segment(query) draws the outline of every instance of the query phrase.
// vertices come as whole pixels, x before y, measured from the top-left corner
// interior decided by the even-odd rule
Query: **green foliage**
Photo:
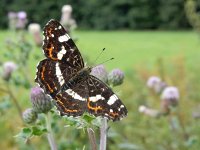
[[[60,1],[50,0],[46,1],[34,0],[35,1],[19,0],[21,1],[16,0],[6,1],[4,0],[0,2],[1,13],[0,14],[1,18],[0,27],[6,27],[7,19],[7,13],[10,11],[19,11],[23,10],[27,12],[29,22],[35,22],[39,23],[43,26],[49,19],[54,18],[60,20],[61,13],[61,9],[64,4],[68,4],[72,5],[73,9],[73,15],[81,29],[82,28],[107,29],[107,30],[116,29],[128,29],[126,28],[135,29],[156,29],[161,28],[168,29],[189,28],[188,22],[185,15],[184,8],[184,0],[167,0],[169,1],[163,0],[118,0],[112,1],[100,0],[102,1],[89,0],[85,1],[83,0],[73,1],[75,0]]]

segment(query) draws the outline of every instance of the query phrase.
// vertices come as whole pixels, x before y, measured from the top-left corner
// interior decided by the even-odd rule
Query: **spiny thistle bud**
[[[23,118],[24,122],[30,124],[30,123],[34,123],[35,122],[37,118],[37,113],[31,108],[29,108],[24,111],[22,117],[23,115]]]
[[[17,69],[17,65],[13,62],[10,61],[6,62],[3,64],[3,72],[2,77],[4,80],[9,81],[9,79],[10,79],[13,72],[14,71]]]
[[[161,79],[159,77],[155,76],[151,76],[147,81],[147,86],[151,89],[153,89],[156,93],[160,93],[166,86],[166,83],[161,81]]]
[[[119,69],[113,69],[108,75],[108,83],[114,86],[115,86],[119,85],[123,83],[124,75],[124,73]]]
[[[107,72],[104,66],[105,65],[99,65],[97,66],[93,68],[92,67],[91,75],[92,75],[96,77],[102,81],[106,83],[107,83],[108,79],[107,74]]]
[[[171,106],[172,107],[176,106],[178,105],[178,101],[180,96],[179,97],[179,92],[177,88],[172,86],[170,87],[165,88],[163,92],[162,93],[161,98],[162,102],[161,103],[161,107],[164,112],[169,112]]]
[[[53,106],[52,101],[51,103],[51,98],[43,92],[43,91],[40,87],[36,86],[35,88],[34,86],[31,90],[31,98],[32,106],[35,112],[40,113],[47,113]]]

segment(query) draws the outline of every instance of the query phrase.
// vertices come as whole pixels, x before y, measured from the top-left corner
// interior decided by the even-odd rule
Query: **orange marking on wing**
[[[92,107],[90,104],[90,99],[88,97],[88,101],[87,104],[88,108],[94,110],[96,114],[98,110],[102,110],[102,107],[98,106],[99,107]]]
[[[42,79],[46,84],[50,92],[53,93],[53,90],[46,81],[45,82],[44,75],[45,67],[42,67],[41,76]]]
[[[49,53],[49,57],[54,60],[58,60],[58,58],[53,57],[53,44],[51,44],[50,48],[47,48]],[[46,51],[47,51],[47,50],[46,49]]]
[[[66,112],[78,112],[78,110],[72,110],[74,109],[70,110],[72,109],[67,109],[62,101],[57,97],[55,98],[57,98],[56,101],[63,107]]]
[[[120,116],[119,115],[118,113],[110,112],[109,113],[110,115],[114,117],[116,116]]]

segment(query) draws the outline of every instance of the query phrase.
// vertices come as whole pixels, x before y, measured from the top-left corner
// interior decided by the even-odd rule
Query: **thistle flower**
[[[36,86],[37,87],[33,87],[31,90],[31,96],[30,94],[32,104],[33,110],[38,113],[46,113],[51,110],[51,109],[53,106],[52,101],[51,103],[51,98],[43,92],[43,91],[40,87]]]
[[[161,79],[159,77],[155,76],[151,76],[147,81],[147,87],[149,87],[149,88],[154,90],[156,93],[160,93],[166,86],[166,83],[161,81]]]
[[[96,77],[102,81],[106,83],[107,83],[108,79],[107,74],[107,72],[104,66],[105,65],[99,65],[97,66],[93,68],[92,67],[91,75],[92,75]]]
[[[159,111],[152,109],[149,108],[143,105],[141,105],[138,109],[139,112],[151,117],[159,117],[160,114]]]
[[[26,19],[27,15],[26,12],[22,11],[21,11],[19,12],[18,12],[17,16],[18,18],[16,26],[17,29],[24,29],[27,23],[27,17]]]
[[[6,61],[3,65],[3,71],[2,78],[7,81],[9,81],[9,78],[10,80],[12,73],[17,69],[17,65],[13,62],[9,61],[7,63]]]
[[[124,75],[124,73],[119,69],[113,69],[108,75],[108,83],[114,86],[115,86],[119,85],[123,83]]]
[[[27,124],[34,123],[35,122],[37,118],[37,113],[31,108],[29,108],[24,111],[22,116],[25,123],[29,123]]]
[[[171,106],[172,107],[176,106],[178,105],[179,97],[180,97],[179,94],[179,90],[175,87],[172,86],[170,87],[165,88],[163,92],[162,93],[161,98],[162,102],[161,103],[161,107],[164,112],[169,112]]]
[[[9,26],[10,29],[16,29],[17,17],[17,13],[13,12],[9,12],[8,14]]]

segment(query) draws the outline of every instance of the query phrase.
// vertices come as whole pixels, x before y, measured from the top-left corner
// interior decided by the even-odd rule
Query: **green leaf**
[[[45,133],[47,133],[47,129],[46,128],[36,127],[38,126],[33,126],[32,129],[32,135],[39,136],[40,136]]]

